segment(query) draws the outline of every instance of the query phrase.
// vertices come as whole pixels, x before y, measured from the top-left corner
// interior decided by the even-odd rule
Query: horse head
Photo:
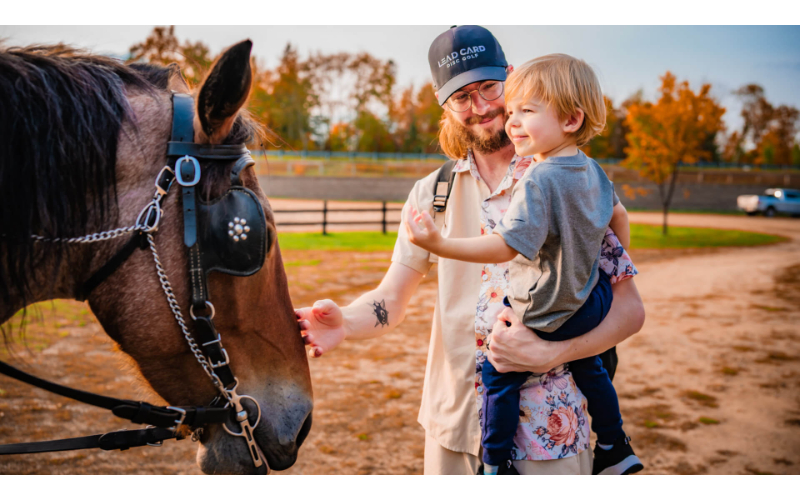
[[[7,203],[20,199],[22,222],[2,216],[2,223],[9,223],[5,241],[0,241],[0,275],[6,270],[8,278],[0,278],[0,324],[28,303],[55,298],[76,298],[84,284],[118,252],[125,239],[114,239],[81,245],[53,244],[25,239],[34,234],[63,238],[130,225],[153,197],[154,181],[168,162],[167,149],[172,133],[174,92],[190,92],[177,66],[123,65],[110,59],[75,52],[64,47],[38,47],[0,52],[0,66],[16,76],[15,93],[9,93],[7,113],[20,113],[13,131],[9,115],[0,115],[0,132],[21,140],[0,156],[0,174]],[[311,425],[312,395],[309,369],[289,294],[271,208],[252,168],[247,167],[237,177],[261,207],[269,237],[262,267],[249,277],[213,272],[207,277],[207,294],[215,310],[214,322],[221,335],[230,368],[238,381],[236,391],[252,398],[261,409],[246,401],[255,442],[271,468],[281,470],[292,466]],[[146,382],[171,406],[207,406],[219,393],[188,343],[165,294],[150,251],[137,250],[85,297],[104,330],[135,363]],[[206,147],[239,144],[251,138],[256,126],[243,109],[252,85],[249,40],[230,47],[218,59],[194,95],[193,144]],[[157,232],[150,234],[178,307],[188,316],[192,292],[180,189],[161,199],[162,213]],[[245,440],[232,436],[219,425],[211,425],[199,435],[198,464],[205,473],[254,473],[254,466]],[[216,200],[229,189],[234,160],[199,159],[200,179],[196,187],[198,202]],[[189,337],[196,334],[194,323],[186,318]],[[19,103],[30,97],[39,97],[41,102]],[[18,172],[20,160],[30,172]],[[25,149],[39,146],[37,154]],[[41,135],[46,126],[51,135]]]

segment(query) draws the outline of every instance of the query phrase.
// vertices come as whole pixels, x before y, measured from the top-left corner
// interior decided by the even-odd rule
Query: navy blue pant
[[[484,464],[501,465],[511,458],[514,436],[519,422],[520,402],[519,390],[531,372],[498,373],[487,359],[482,366],[482,378],[484,389],[482,401],[482,443]],[[599,356],[569,362],[569,367],[576,384],[587,399],[592,429],[597,434],[599,443],[611,444],[624,435],[617,395]],[[541,338],[550,341],[568,340],[587,333],[599,325],[608,313],[613,299],[609,277],[601,270],[598,282],[584,305],[566,322],[554,332],[533,331]]]

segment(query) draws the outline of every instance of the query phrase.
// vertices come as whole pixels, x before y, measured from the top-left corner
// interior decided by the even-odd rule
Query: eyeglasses
[[[499,98],[503,94],[504,86],[504,82],[488,80],[481,83],[478,89],[469,92],[459,91],[450,96],[446,102],[447,106],[454,112],[464,112],[471,108],[472,104],[472,94],[477,91],[481,97],[487,101],[493,101]]]

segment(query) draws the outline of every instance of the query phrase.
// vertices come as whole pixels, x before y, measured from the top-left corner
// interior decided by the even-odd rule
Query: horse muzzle
[[[201,437],[196,461],[205,474],[264,474],[271,470],[285,470],[295,464],[299,449],[309,432],[312,421],[310,400],[299,402],[276,410],[265,407],[263,401],[260,419],[256,420],[260,413],[253,401],[248,398],[241,403],[248,415],[247,425],[242,422],[210,426],[206,428]],[[252,455],[257,453],[261,460],[262,466],[257,468]],[[245,439],[248,432],[252,433],[253,440]]]

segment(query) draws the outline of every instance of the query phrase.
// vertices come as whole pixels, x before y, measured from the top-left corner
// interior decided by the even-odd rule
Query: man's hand
[[[326,352],[333,350],[344,340],[346,334],[343,324],[343,316],[341,310],[337,304],[331,300],[326,299],[316,302],[313,306],[295,310],[299,325],[306,345],[311,346],[309,356],[314,358],[322,356]]]
[[[555,362],[569,342],[551,342],[540,339],[533,331],[521,323],[511,308],[507,307],[498,315],[498,321],[494,324],[489,345],[490,351],[487,357],[498,372],[524,372],[545,373],[559,364]],[[506,322],[510,323],[509,327]]]
[[[430,252],[435,253],[442,243],[443,239],[436,227],[435,223],[429,213],[425,212],[420,214],[413,207],[409,206],[404,218],[409,241]]]

